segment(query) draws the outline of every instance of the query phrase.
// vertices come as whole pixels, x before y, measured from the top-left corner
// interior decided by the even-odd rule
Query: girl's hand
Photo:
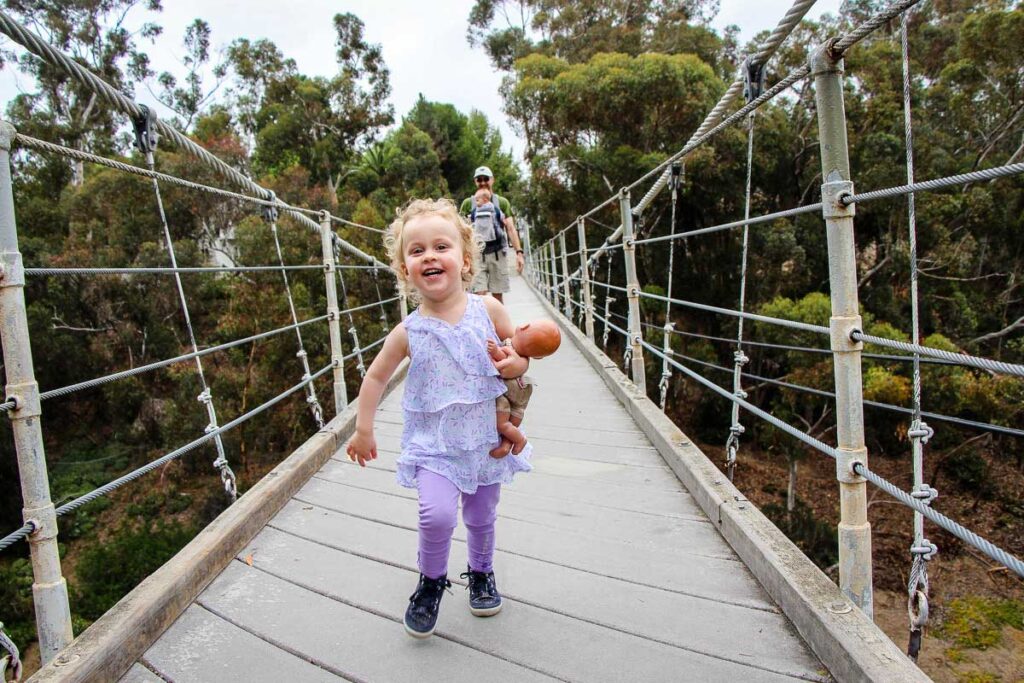
[[[348,444],[346,451],[348,456],[351,461],[356,462],[362,467],[366,467],[366,462],[377,458],[377,452],[375,439],[372,433],[366,434],[357,431]]]
[[[520,377],[526,373],[529,367],[529,359],[520,356],[513,351],[504,359],[495,363],[495,366],[498,371],[500,376],[505,379],[512,379]]]

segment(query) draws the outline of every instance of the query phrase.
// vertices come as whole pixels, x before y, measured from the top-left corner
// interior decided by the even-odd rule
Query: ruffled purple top
[[[465,493],[475,493],[477,486],[511,482],[514,472],[531,470],[528,460],[531,449],[529,443],[522,453],[499,459],[491,458],[488,452],[498,443],[495,412],[495,399],[505,392],[505,387],[486,350],[486,339],[499,341],[481,296],[469,294],[463,318],[454,325],[439,319],[421,315],[419,310],[413,311],[404,322],[407,333],[411,360],[402,403],[404,418],[401,455],[397,461],[397,479],[402,486],[415,487],[416,468],[421,467],[446,477]]]

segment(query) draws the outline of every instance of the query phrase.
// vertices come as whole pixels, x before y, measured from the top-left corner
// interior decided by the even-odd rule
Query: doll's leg
[[[498,446],[490,451],[490,456],[499,459],[506,456],[510,452],[520,452],[527,441],[523,435],[510,420],[508,413],[497,413],[497,428],[498,432],[501,437],[501,441]]]
[[[518,455],[525,447],[527,443],[527,439],[518,428],[521,424],[523,419],[523,415],[512,413],[509,419],[509,423],[512,429],[519,435],[520,440],[509,439],[513,441],[512,453]]]
[[[456,486],[446,478],[423,468],[418,468],[416,474],[419,503],[419,540],[418,565],[421,573],[432,580],[446,575],[452,535],[457,523],[457,511],[460,492]]]

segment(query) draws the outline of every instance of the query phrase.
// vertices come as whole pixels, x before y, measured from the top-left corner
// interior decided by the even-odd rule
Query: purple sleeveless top
[[[505,387],[486,350],[486,339],[498,339],[482,298],[468,293],[468,302],[462,319],[454,325],[440,319],[424,316],[417,310],[409,314],[404,323],[408,336],[410,363],[402,404],[404,417],[401,454],[397,461],[397,480],[400,485],[414,488],[416,468],[421,467],[449,479],[464,493],[475,493],[477,486],[511,482],[515,472],[532,470],[528,460],[531,449],[529,443],[522,453],[499,459],[491,458],[487,452],[498,443],[494,399],[504,393]]]

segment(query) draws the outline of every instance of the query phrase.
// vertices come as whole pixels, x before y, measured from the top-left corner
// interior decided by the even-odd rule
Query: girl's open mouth
[[[423,275],[426,277],[443,274],[443,270],[438,268],[432,268],[423,271]]]

